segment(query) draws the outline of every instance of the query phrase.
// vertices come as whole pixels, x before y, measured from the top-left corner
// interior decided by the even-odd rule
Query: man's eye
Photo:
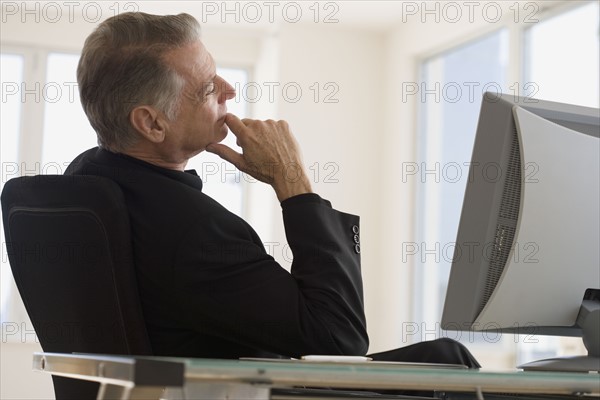
[[[214,93],[216,89],[216,85],[212,82],[208,83],[207,82],[204,92],[206,95]]]

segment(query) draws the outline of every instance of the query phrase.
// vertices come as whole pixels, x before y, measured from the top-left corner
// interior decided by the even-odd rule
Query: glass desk
[[[98,399],[158,399],[162,398],[181,399],[273,399],[277,390],[283,388],[332,388],[370,390],[433,390],[439,393],[440,398],[469,398],[444,394],[449,393],[465,393],[475,399],[499,398],[494,393],[509,394],[511,399],[542,395],[545,400],[552,395],[567,395],[571,398],[600,398],[600,375],[596,373],[516,372],[487,372],[448,367],[435,367],[430,364],[417,364],[366,362],[345,363],[285,360],[225,360],[160,357],[114,356],[83,354],[34,353],[33,369],[56,375],[99,382],[101,386]],[[336,392],[336,398],[345,398],[344,392]]]

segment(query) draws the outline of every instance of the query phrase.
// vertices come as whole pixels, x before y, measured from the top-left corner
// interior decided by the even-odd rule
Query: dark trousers
[[[480,368],[481,366],[465,346],[454,340],[447,338],[442,338],[436,340],[417,343],[412,345],[388,351],[367,355],[377,361],[389,361],[404,362],[427,363],[456,364],[464,365],[470,368]]]
[[[452,364],[466,365],[469,368],[477,369],[481,367],[479,363],[465,346],[454,340],[447,338],[443,338],[435,340],[417,343],[412,345],[392,350],[368,355],[376,361],[412,362],[417,363]],[[376,391],[383,394],[406,395],[413,396],[434,397],[434,391],[402,391],[392,390],[380,391]]]

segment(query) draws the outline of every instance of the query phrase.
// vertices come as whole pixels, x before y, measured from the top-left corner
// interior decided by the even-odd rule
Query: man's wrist
[[[313,193],[311,184],[304,174],[299,180],[293,182],[289,180],[283,180],[282,182],[274,183],[272,186],[276,194],[279,201],[282,202],[287,199],[299,195],[309,193]]]

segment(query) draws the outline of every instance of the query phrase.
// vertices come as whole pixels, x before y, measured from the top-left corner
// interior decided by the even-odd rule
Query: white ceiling
[[[283,24],[300,23],[326,25],[325,19],[329,19],[328,25],[383,32],[397,25],[407,23],[420,23],[423,19],[430,23],[435,23],[435,11],[442,20],[445,14],[451,19],[456,11],[460,12],[462,21],[468,20],[470,12],[480,19],[485,3],[493,3],[504,10],[502,15],[512,15],[509,8],[517,2],[522,4],[520,8],[522,12],[531,11],[532,2],[528,0],[466,2],[445,0],[441,1],[404,1],[386,0],[380,1],[356,0],[316,1],[312,0],[286,1],[162,1],[130,2],[138,6],[140,11],[158,14],[174,14],[182,12],[193,14],[204,26],[266,30],[274,30]],[[534,3],[537,11],[548,8],[561,1],[538,1]],[[299,21],[293,22],[296,18],[298,10],[301,14]]]
[[[269,1],[158,1],[150,0],[148,1],[102,1],[98,2],[90,1],[76,2],[74,6],[71,2],[52,2],[54,6],[48,6],[47,13],[52,19],[56,11],[52,7],[57,5],[62,7],[62,20],[72,15],[76,20],[82,18],[84,8],[89,16],[88,22],[95,17],[98,6],[102,8],[102,20],[118,12],[131,11],[140,11],[163,15],[185,12],[194,15],[204,26],[249,29],[264,31],[275,30],[283,24],[302,23],[306,24],[315,23],[325,25],[327,18],[329,26],[342,26],[346,28],[358,28],[384,32],[394,24],[402,21],[403,3],[419,4],[415,2],[353,0],[343,1]]]

